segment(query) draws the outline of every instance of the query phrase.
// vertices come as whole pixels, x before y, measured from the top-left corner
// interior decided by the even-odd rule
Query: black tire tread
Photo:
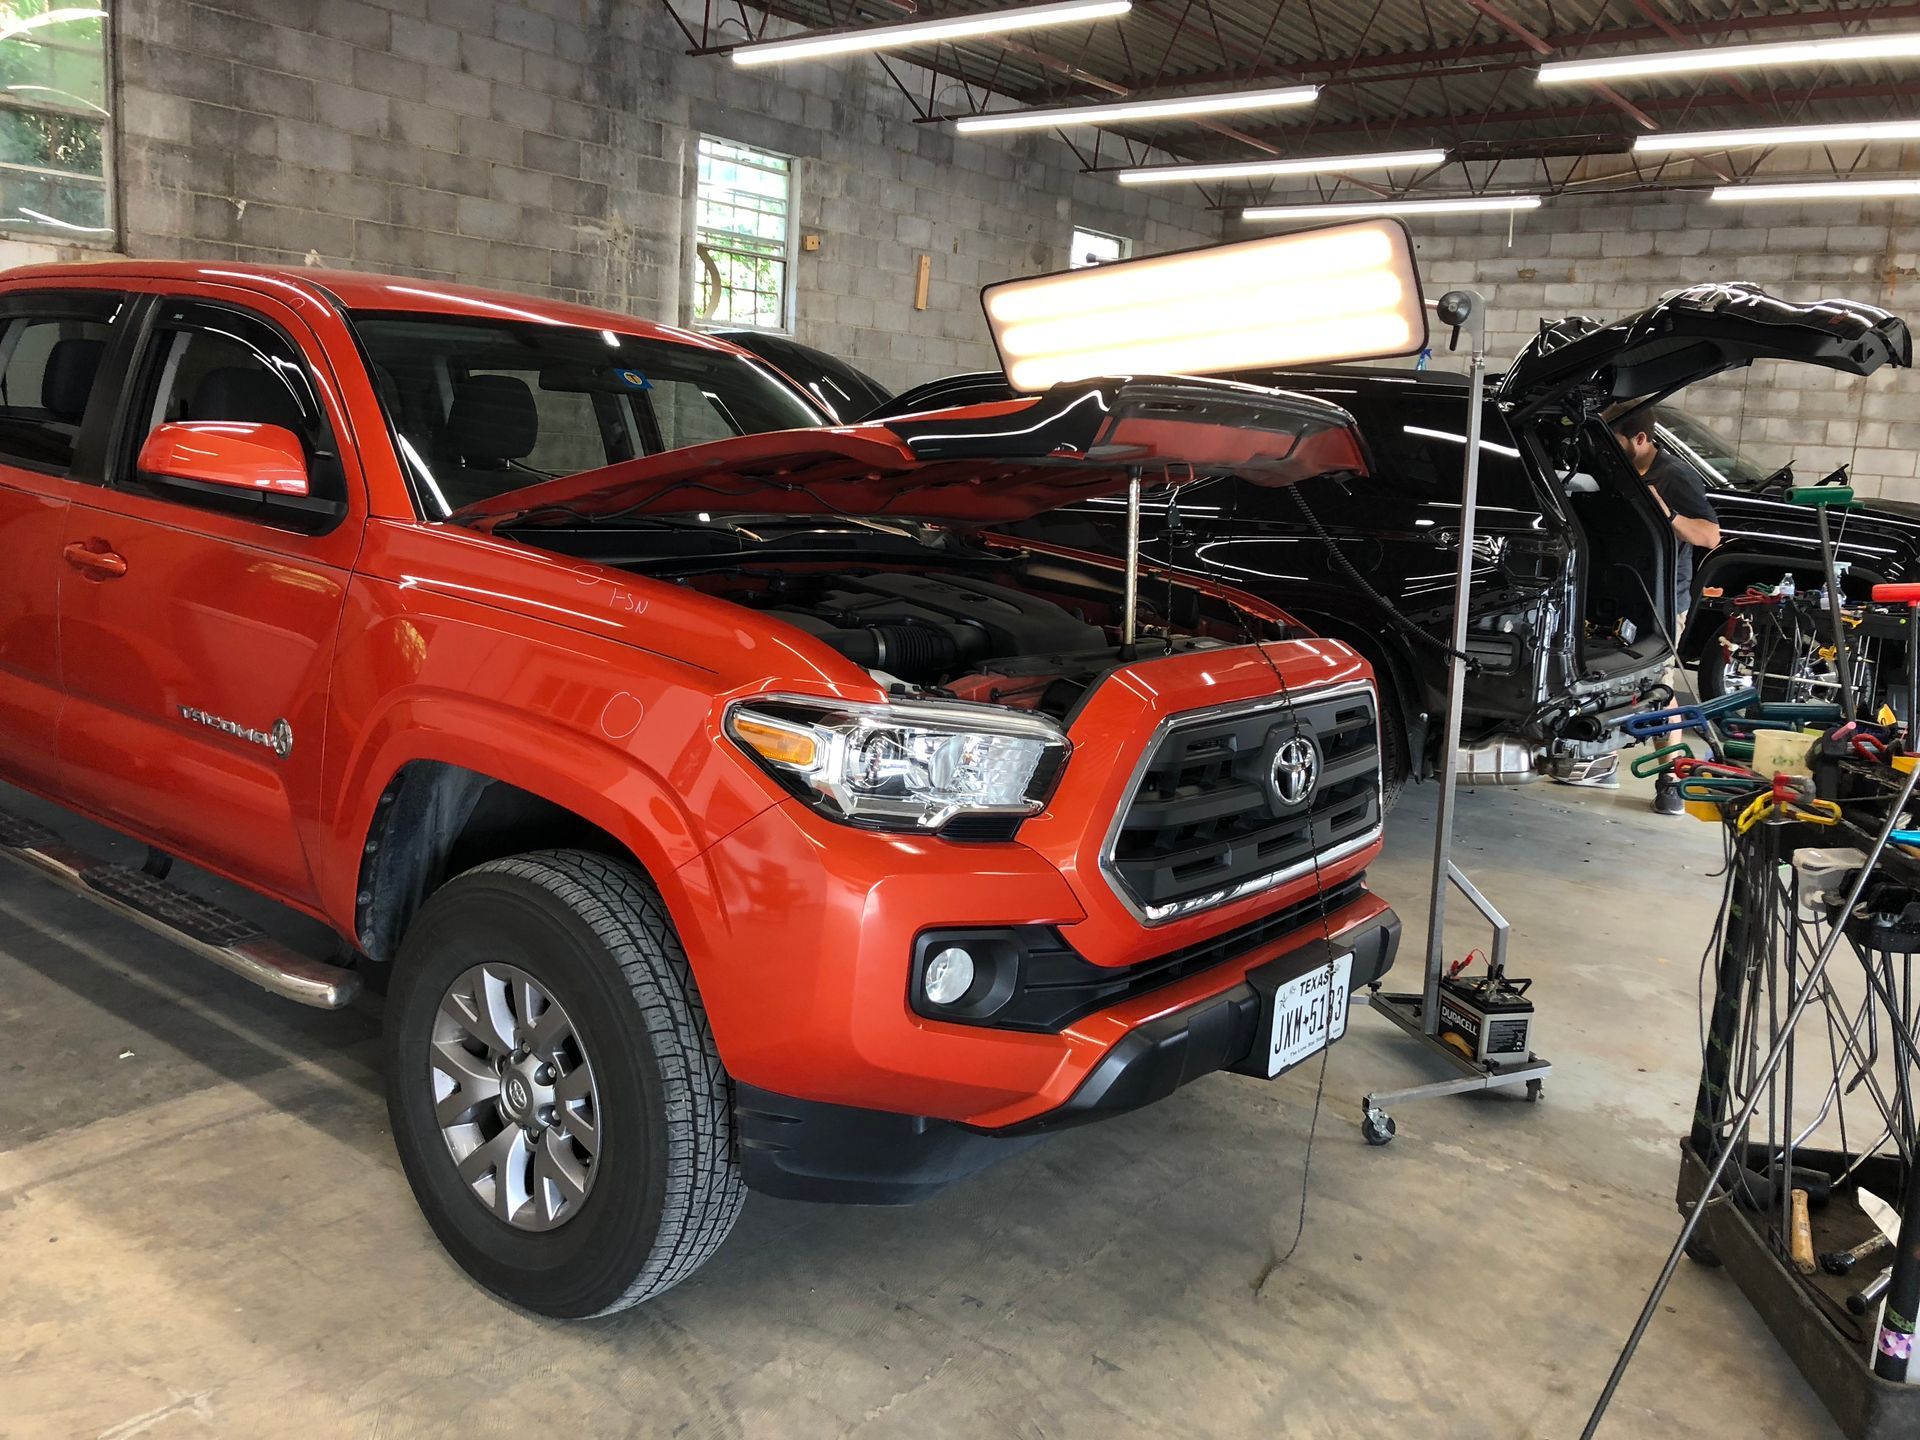
[[[641,1270],[617,1298],[593,1314],[607,1315],[652,1298],[684,1280],[708,1260],[726,1238],[741,1213],[746,1193],[738,1162],[731,1081],[721,1065],[704,1007],[682,946],[655,887],[632,866],[587,850],[536,851],[488,862],[463,873],[509,876],[550,893],[595,934],[631,989],[657,1062],[666,1102],[666,1193],[653,1248]]]

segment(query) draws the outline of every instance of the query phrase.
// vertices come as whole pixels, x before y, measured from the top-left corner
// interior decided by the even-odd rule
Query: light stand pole
[[[1370,1092],[1364,1100],[1363,1132],[1372,1143],[1385,1144],[1396,1128],[1385,1107],[1391,1102],[1527,1084],[1530,1097],[1536,1097],[1551,1065],[1530,1053],[1524,1061],[1495,1066],[1460,1053],[1440,1040],[1441,981],[1446,968],[1445,907],[1450,887],[1457,887],[1494,928],[1492,970],[1504,973],[1511,925],[1452,860],[1469,623],[1469,609],[1477,532],[1477,506],[1487,367],[1485,301],[1476,291],[1449,291],[1434,303],[1440,323],[1452,327],[1452,349],[1465,331],[1471,346],[1463,480],[1448,673],[1446,721],[1443,734],[1423,990],[1419,995],[1371,993],[1369,1004],[1459,1073],[1457,1078],[1389,1091]]]

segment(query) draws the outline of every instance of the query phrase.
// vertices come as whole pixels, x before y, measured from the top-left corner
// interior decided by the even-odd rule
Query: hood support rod
[[[1122,627],[1122,645],[1130,659],[1137,640],[1137,623],[1141,510],[1142,494],[1142,467],[1132,465],[1128,471],[1124,608]]]

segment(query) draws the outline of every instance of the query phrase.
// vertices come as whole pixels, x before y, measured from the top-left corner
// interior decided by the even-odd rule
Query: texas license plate
[[[1306,1059],[1343,1035],[1347,1021],[1352,955],[1348,952],[1336,955],[1331,965],[1321,964],[1305,974],[1279,986],[1274,995],[1266,1072],[1269,1079]]]

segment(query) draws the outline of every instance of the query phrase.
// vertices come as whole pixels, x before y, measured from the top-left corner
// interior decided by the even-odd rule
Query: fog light
[[[962,947],[948,947],[934,954],[927,962],[923,984],[924,994],[929,1001],[938,1005],[953,1005],[967,994],[974,981],[975,967],[972,955]]]

